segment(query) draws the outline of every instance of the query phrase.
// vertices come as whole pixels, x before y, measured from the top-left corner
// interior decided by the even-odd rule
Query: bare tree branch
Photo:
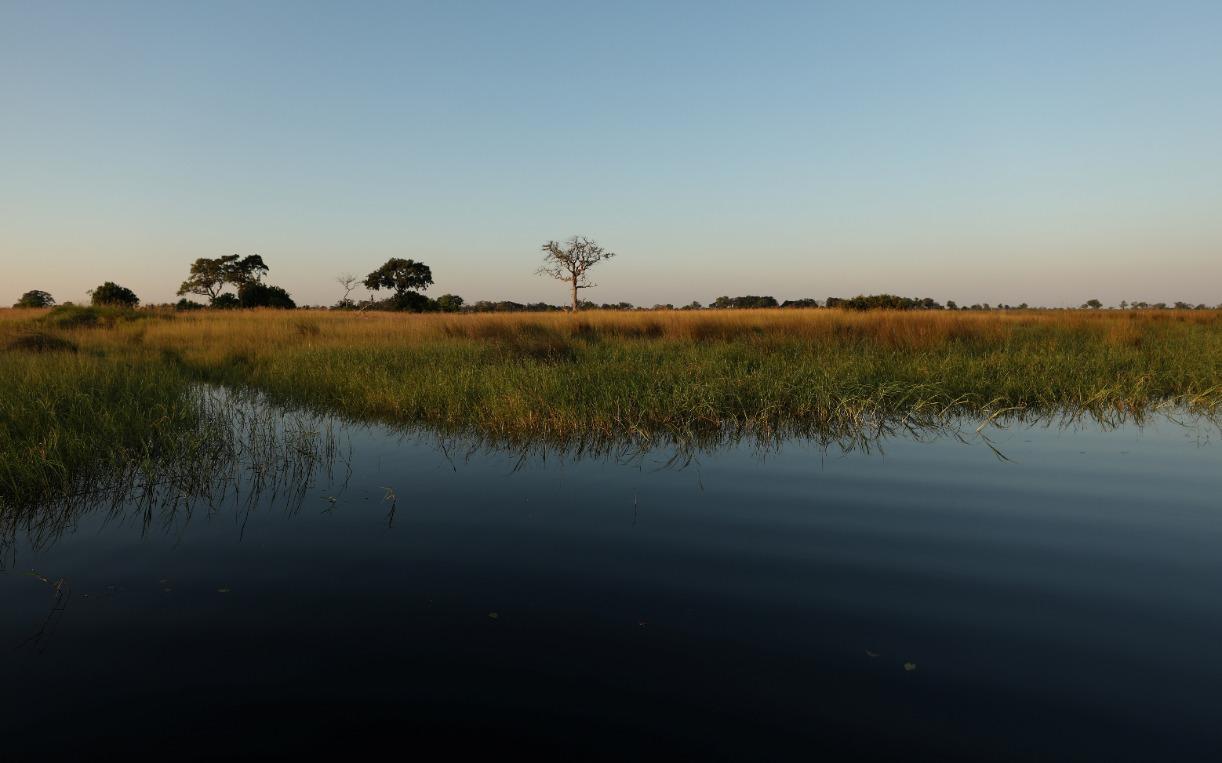
[[[575,236],[564,242],[549,241],[542,246],[544,261],[536,272],[569,283],[571,291],[572,310],[577,312],[578,306],[577,293],[579,289],[593,288],[597,285],[589,281],[587,273],[590,268],[602,261],[614,257],[615,253],[607,251],[592,240],[583,236]]]

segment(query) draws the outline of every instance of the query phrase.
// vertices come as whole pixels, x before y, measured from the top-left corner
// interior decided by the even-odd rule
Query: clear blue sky
[[[1222,303],[1222,2],[708,2],[283,2],[60,2],[0,0],[0,303],[35,287],[72,300],[103,280],[118,280],[151,302],[169,301],[195,257],[259,253],[300,303],[333,303],[337,272],[367,273],[391,255],[430,263],[437,282],[431,294],[564,302],[564,287],[533,276],[543,240],[590,234],[621,256],[603,267],[589,299],[654,304],[747,293],[818,297],[887,291],[964,302],[1078,304],[1087,298]]]

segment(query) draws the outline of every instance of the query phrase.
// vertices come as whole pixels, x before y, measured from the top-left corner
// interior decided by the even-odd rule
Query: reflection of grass
[[[139,408],[116,406],[108,414],[133,416],[126,433],[108,425],[83,431],[71,431],[72,424],[59,427],[58,443],[73,446],[56,450],[36,446],[28,459],[8,462],[3,473],[8,482],[0,486],[0,569],[9,561],[17,537],[23,534],[34,549],[51,542],[77,521],[84,511],[107,508],[125,514],[132,509],[145,529],[159,521],[169,529],[189,521],[195,503],[211,507],[219,499],[232,500],[243,514],[251,512],[265,498],[294,511],[316,478],[329,473],[339,454],[330,422],[312,417],[288,416],[250,397],[210,391],[196,385],[173,390],[178,396],[155,402],[160,407],[155,416],[139,418]],[[122,390],[126,399],[152,401],[131,385]],[[60,407],[59,413],[82,414],[89,410]],[[80,400],[104,390],[100,387],[87,391]],[[111,385],[115,377],[108,377],[102,384]],[[132,438],[125,444],[120,437],[126,434]],[[184,384],[180,375],[173,383]],[[92,444],[93,451],[80,449]]]
[[[884,427],[925,426],[951,414],[974,416],[1053,410],[1136,416],[1166,401],[1213,413],[1222,401],[1222,313],[1215,311],[1108,312],[919,313],[774,310],[764,311],[611,313],[461,316],[303,312],[209,312],[139,320],[126,313],[89,316],[0,310],[0,422],[0,497],[60,491],[86,475],[192,450],[185,444],[208,441],[188,390],[197,380],[262,390],[273,400],[361,418],[472,434],[490,441],[693,442],[738,434],[767,438],[796,434],[842,438]],[[39,332],[36,349],[14,345]]]

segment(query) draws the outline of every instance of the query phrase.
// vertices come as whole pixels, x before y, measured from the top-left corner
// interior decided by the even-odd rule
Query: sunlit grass
[[[1157,405],[1178,405],[1211,414],[1222,400],[1222,313],[1215,311],[850,312],[835,310],[728,311],[486,315],[426,315],[308,311],[115,313],[99,316],[40,311],[0,311],[0,423],[0,491],[10,495],[64,488],[84,474],[155,456],[178,442],[201,436],[188,391],[199,381],[261,391],[277,402],[352,417],[513,442],[582,438],[682,442],[726,432],[776,438],[794,434],[843,436],[887,422],[931,422],[951,416],[985,417],[1047,411],[1137,416]]]

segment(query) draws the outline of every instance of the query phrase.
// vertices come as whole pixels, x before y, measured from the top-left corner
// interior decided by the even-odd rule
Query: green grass
[[[844,435],[887,419],[929,420],[954,415],[986,417],[1001,411],[1140,415],[1156,404],[1177,404],[1203,411],[1213,409],[1221,397],[1222,335],[1217,324],[1167,322],[1147,325],[1135,341],[1114,341],[1074,326],[1018,325],[998,339],[954,338],[909,350],[851,334],[817,342],[799,338],[747,335],[725,340],[697,341],[656,336],[621,338],[547,331],[535,325],[513,336],[475,339],[441,335],[407,345],[290,343],[269,352],[246,352],[185,362],[190,374],[220,384],[255,387],[283,403],[339,412],[350,417],[464,431],[509,441],[592,437],[674,441],[731,431],[768,437],[823,434]]]
[[[197,409],[189,393],[190,382],[182,373],[162,363],[61,351],[6,351],[0,361],[0,426],[0,499],[29,503],[106,482],[117,471],[124,471],[182,447],[185,435],[198,427]]]
[[[8,310],[0,322],[0,501],[26,502],[75,489],[126,469],[203,458],[220,425],[200,409],[199,383],[259,391],[276,403],[501,443],[714,443],[726,437],[843,439],[896,428],[937,426],[958,415],[977,419],[1069,413],[1105,419],[1141,417],[1157,406],[1180,406],[1212,417],[1222,402],[1222,315],[1216,312],[956,314],[854,314],[837,311],[732,311],[716,314],[595,314],[579,316],[433,316],[250,312],[205,313],[174,317],[149,312],[71,310],[20,316]]]

